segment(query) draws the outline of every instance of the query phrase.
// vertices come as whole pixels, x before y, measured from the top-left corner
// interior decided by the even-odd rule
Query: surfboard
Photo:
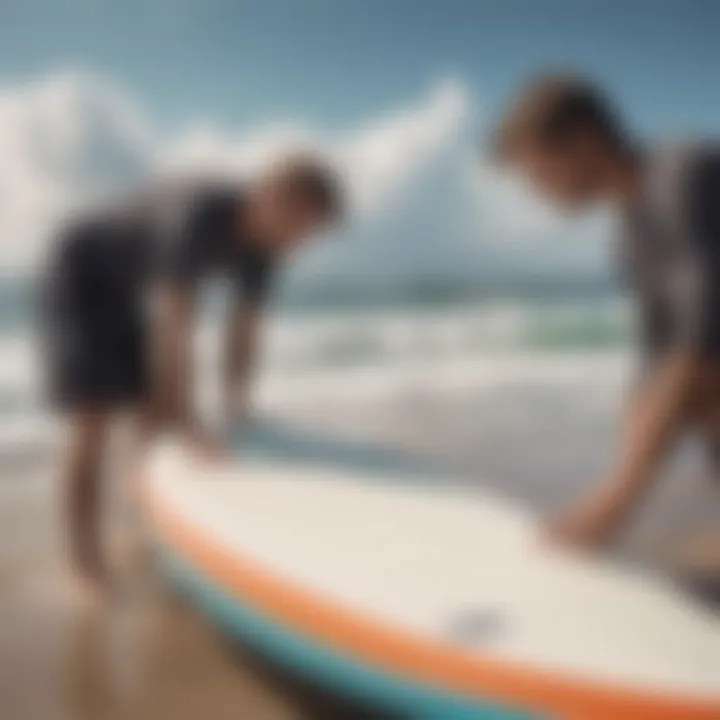
[[[549,549],[537,542],[535,519],[498,496],[449,481],[387,471],[270,457],[254,457],[207,464],[187,455],[177,444],[160,447],[148,465],[146,503],[162,563],[169,577],[221,627],[313,682],[334,689],[380,710],[417,718],[561,718],[565,720],[720,720],[720,617],[717,610],[687,596],[667,580]]]

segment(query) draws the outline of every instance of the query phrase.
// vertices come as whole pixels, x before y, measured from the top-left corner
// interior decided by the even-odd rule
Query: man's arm
[[[193,429],[196,424],[192,409],[192,363],[191,332],[196,300],[193,291],[176,283],[161,282],[155,290],[153,300],[153,317],[150,344],[150,373],[152,416],[156,426],[177,428],[184,432]]]
[[[610,538],[643,497],[655,476],[659,465],[676,439],[683,424],[686,409],[692,400],[700,370],[699,360],[692,352],[678,351],[661,361],[634,398],[629,409],[625,431],[613,469],[599,488],[557,518],[550,528],[550,535],[562,542],[587,546],[601,545]]]
[[[202,190],[195,193],[171,195],[166,208],[157,218],[156,256],[154,260],[155,283],[152,296],[153,322],[149,343],[151,350],[151,397],[155,422],[176,428],[197,447],[204,451],[214,451],[216,443],[204,432],[194,409],[193,332],[196,319],[196,296],[197,288],[206,275],[215,237],[224,220],[226,208],[225,198]]]
[[[679,348],[660,360],[638,391],[629,409],[625,434],[607,487],[611,496],[614,488],[620,501],[627,497],[631,501],[640,495],[669,448],[685,418],[687,410],[693,399],[701,368],[700,356],[691,348]]]
[[[683,198],[683,211],[676,227],[678,244],[672,272],[665,287],[672,317],[673,334],[669,347],[638,391],[630,410],[626,430],[614,468],[600,488],[560,517],[551,528],[551,534],[562,540],[581,545],[598,545],[609,539],[646,491],[670,445],[680,431],[688,405],[693,401],[705,357],[714,342],[718,296],[717,282],[719,265],[720,237],[720,162],[717,156],[711,156],[694,169]]]
[[[257,303],[238,303],[230,313],[226,335],[223,378],[224,382],[225,420],[229,426],[245,419],[248,410],[249,392],[257,357],[262,313],[261,306]]]

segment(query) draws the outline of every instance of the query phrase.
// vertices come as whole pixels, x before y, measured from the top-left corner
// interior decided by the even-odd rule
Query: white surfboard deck
[[[271,571],[274,576],[339,606],[407,634],[507,662],[586,681],[612,684],[634,690],[659,691],[715,701],[720,700],[720,615],[660,579],[548,549],[537,542],[534,518],[491,494],[394,475],[384,478],[331,468],[298,466],[271,461],[250,460],[206,467],[189,458],[176,447],[164,447],[152,459],[152,492],[162,503],[230,553],[236,553]]]

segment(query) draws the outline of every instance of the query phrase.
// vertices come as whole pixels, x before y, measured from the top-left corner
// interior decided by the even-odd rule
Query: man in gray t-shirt
[[[612,106],[593,85],[574,77],[547,76],[530,83],[502,122],[493,145],[499,160],[522,172],[543,197],[568,210],[578,210],[596,202],[610,204],[617,212],[623,225],[618,250],[620,269],[637,307],[644,360],[642,377],[631,399],[626,432],[617,460],[606,481],[579,503],[574,503],[549,524],[549,534],[562,542],[595,547],[610,539],[648,488],[673,441],[679,438],[683,430],[701,427],[713,452],[720,444],[720,154],[720,147],[700,144],[644,149],[629,140]]]
[[[720,197],[720,146],[698,145],[661,147],[643,156],[639,176],[638,193],[622,210],[622,231],[619,247],[621,272],[638,303],[642,344],[647,362],[651,365],[673,349],[685,347],[698,350],[705,358],[714,358],[720,350]]]

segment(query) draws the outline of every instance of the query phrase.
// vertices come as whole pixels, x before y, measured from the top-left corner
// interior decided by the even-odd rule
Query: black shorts
[[[48,390],[53,403],[65,410],[93,407],[116,409],[137,403],[146,397],[148,390],[148,376],[145,321],[141,300],[117,274],[123,269],[113,265],[105,253],[97,251],[95,233],[103,231],[97,228],[77,228],[60,240],[57,256],[47,272],[42,290],[43,342],[41,346],[47,371]]]

